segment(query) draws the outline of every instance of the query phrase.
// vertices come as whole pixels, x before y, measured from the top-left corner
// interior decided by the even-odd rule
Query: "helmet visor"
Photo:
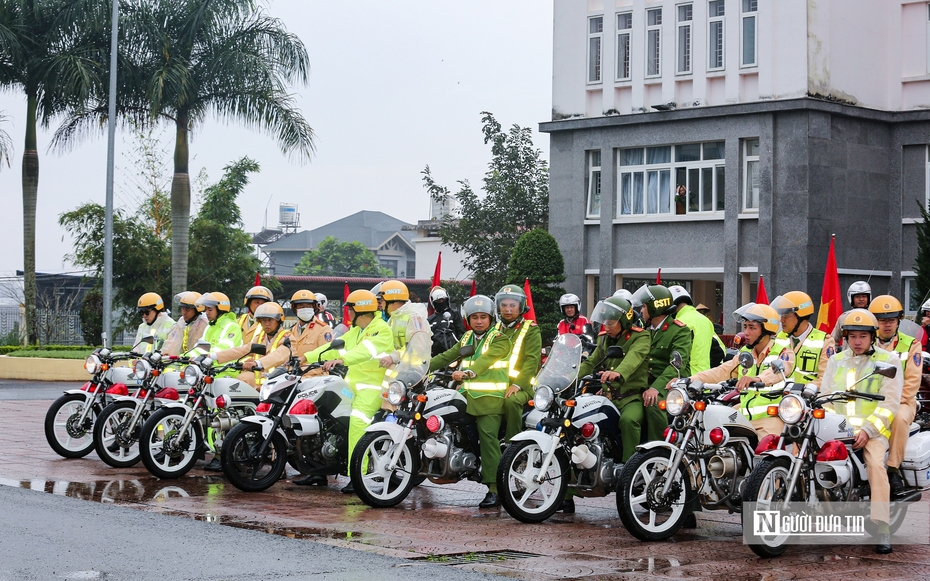
[[[633,306],[636,308],[640,307],[647,302],[655,301],[655,297],[649,289],[648,285],[643,285],[633,294],[632,301]]]
[[[598,302],[591,314],[591,321],[595,323],[606,325],[610,325],[620,320],[626,316],[626,312],[614,305],[604,300]]]
[[[770,306],[774,308],[779,315],[782,316],[798,311],[798,307],[791,301],[787,299],[781,294],[771,301]]]

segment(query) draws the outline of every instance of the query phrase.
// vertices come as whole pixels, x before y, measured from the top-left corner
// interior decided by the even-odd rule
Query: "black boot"
[[[906,485],[898,469],[890,466],[887,470],[890,492],[892,496],[896,496],[905,490]]]
[[[499,506],[500,502],[498,495],[494,492],[489,491],[479,505],[478,504],[479,508],[491,508],[497,506]]]
[[[682,528],[686,529],[690,529],[697,528],[696,515],[692,512],[686,516],[682,524]]]
[[[328,486],[327,476],[323,475],[310,475],[302,478],[296,479],[292,481],[294,485],[309,486],[319,486],[323,487]]]
[[[355,494],[355,491],[353,485],[350,480],[350,482],[340,490],[344,494]]]
[[[569,498],[562,501],[559,507],[558,512],[562,512],[566,514],[571,514],[575,513],[575,504],[573,498]]]
[[[877,536],[877,542],[875,546],[875,552],[879,554],[888,554],[894,551],[893,550],[890,540],[890,533],[879,533]]]
[[[222,464],[220,458],[216,455],[210,462],[204,465],[203,469],[207,471],[214,471],[218,472],[222,471]]]

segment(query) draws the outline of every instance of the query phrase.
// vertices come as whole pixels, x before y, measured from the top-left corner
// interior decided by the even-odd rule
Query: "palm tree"
[[[258,126],[276,137],[283,151],[294,155],[302,161],[309,159],[314,147],[312,130],[295,106],[286,86],[295,82],[306,84],[310,60],[302,41],[287,31],[281,22],[265,14],[253,0],[125,0],[126,10],[121,26],[125,40],[121,49],[120,92],[117,107],[121,122],[135,121],[144,124],[161,120],[175,128],[174,171],[171,189],[172,273],[172,292],[176,294],[187,289],[190,212],[189,133],[210,114],[222,120],[235,120],[249,127]],[[100,106],[74,117],[59,130],[56,139],[68,139],[73,132],[93,126],[107,112],[104,106]]]
[[[25,94],[27,103],[22,170],[23,200],[25,335],[30,344],[38,341],[36,330],[35,227],[39,171],[39,159],[37,149],[37,123],[47,127],[53,117],[70,109],[82,107],[107,74],[98,64],[105,61],[107,5],[96,0],[0,0],[0,87],[21,91]]]
[[[12,157],[13,149],[12,141],[8,133],[1,129],[0,130],[0,170],[2,170],[3,162],[6,161],[7,168],[10,166],[10,158]],[[4,122],[9,118],[0,112],[0,122]]]

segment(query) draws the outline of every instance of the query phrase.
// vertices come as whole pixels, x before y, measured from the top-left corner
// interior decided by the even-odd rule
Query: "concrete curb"
[[[84,368],[84,359],[60,359],[46,358],[10,357],[5,355],[0,357],[0,379],[9,379],[47,381],[87,381],[90,376]]]

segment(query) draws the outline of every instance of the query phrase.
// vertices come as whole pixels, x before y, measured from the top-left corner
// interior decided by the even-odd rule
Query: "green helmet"
[[[650,318],[673,312],[676,310],[671,291],[663,285],[644,285],[634,293],[634,302],[640,305],[645,305]]]
[[[499,316],[500,312],[500,305],[503,300],[509,299],[517,301],[519,304],[520,313],[525,313],[527,310],[527,301],[526,296],[522,288],[517,285],[504,285],[495,296],[495,303],[497,310]]]
[[[598,302],[591,314],[591,321],[600,324],[611,324],[615,321],[619,321],[623,330],[629,330],[633,325],[636,319],[636,315],[630,302],[622,297],[613,296]]]

